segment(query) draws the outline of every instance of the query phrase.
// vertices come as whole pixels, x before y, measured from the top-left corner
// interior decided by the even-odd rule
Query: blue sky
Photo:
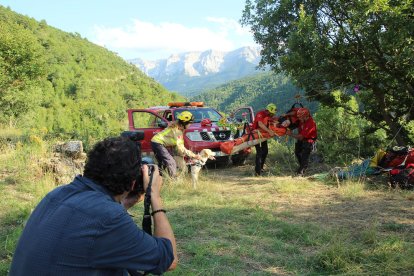
[[[39,21],[43,19],[50,25],[68,32],[76,32],[91,41],[117,53],[125,59],[140,58],[151,60],[166,58],[172,54],[190,51],[202,51],[210,49],[225,51],[230,51],[245,46],[255,46],[252,35],[247,28],[242,28],[239,23],[246,0],[88,0],[0,0],[0,4],[7,7],[18,13],[32,17]]]

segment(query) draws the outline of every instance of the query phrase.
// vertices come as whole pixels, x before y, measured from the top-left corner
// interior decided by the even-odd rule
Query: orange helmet
[[[299,108],[296,113],[297,118],[303,118],[311,115],[310,114],[310,113],[308,109],[306,108]]]

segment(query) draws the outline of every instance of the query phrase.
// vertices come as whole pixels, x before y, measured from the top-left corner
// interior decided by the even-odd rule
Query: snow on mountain
[[[260,49],[253,47],[244,47],[233,51],[227,52],[212,50],[201,52],[189,52],[178,54],[172,54],[169,58],[153,61],[143,60],[138,58],[128,61],[135,65],[146,74],[161,83],[169,90],[176,91],[182,95],[199,94],[203,90],[233,80],[241,78],[258,73],[256,67],[260,60]]]

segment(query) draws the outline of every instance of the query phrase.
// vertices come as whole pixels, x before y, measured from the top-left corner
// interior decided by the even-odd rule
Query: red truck
[[[150,141],[153,136],[168,126],[169,122],[174,121],[178,114],[184,111],[188,111],[192,113],[195,121],[184,131],[184,139],[185,147],[196,153],[204,149],[210,149],[216,153],[216,160],[210,160],[210,162],[225,163],[231,161],[236,165],[244,164],[247,157],[251,151],[250,148],[242,151],[230,156],[220,151],[220,143],[234,139],[234,134],[227,128],[218,126],[219,120],[223,117],[216,109],[209,107],[205,107],[202,102],[179,102],[175,103],[169,103],[168,106],[159,106],[142,109],[128,109],[129,131],[134,132],[140,131],[144,133],[144,137],[141,143],[141,149],[144,156],[152,154]],[[254,119],[253,109],[250,107],[242,107],[233,112],[233,120],[242,121],[251,125]],[[207,119],[211,120],[211,124],[206,124]]]

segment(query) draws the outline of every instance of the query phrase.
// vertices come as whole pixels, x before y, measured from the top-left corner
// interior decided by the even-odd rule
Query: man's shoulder
[[[81,183],[74,181],[72,183],[59,187],[48,194],[49,200],[56,202],[75,212],[80,212],[96,218],[96,219],[116,217],[124,212],[122,205],[114,201],[111,196],[99,190],[90,189],[89,187],[82,187]]]
[[[73,205],[75,207],[82,212],[100,219],[110,219],[121,216],[125,211],[123,207],[120,203],[116,202],[109,196],[96,191],[88,191],[81,194],[71,202]]]
[[[267,113],[266,110],[261,110],[256,113],[256,118],[261,117],[265,117]]]

